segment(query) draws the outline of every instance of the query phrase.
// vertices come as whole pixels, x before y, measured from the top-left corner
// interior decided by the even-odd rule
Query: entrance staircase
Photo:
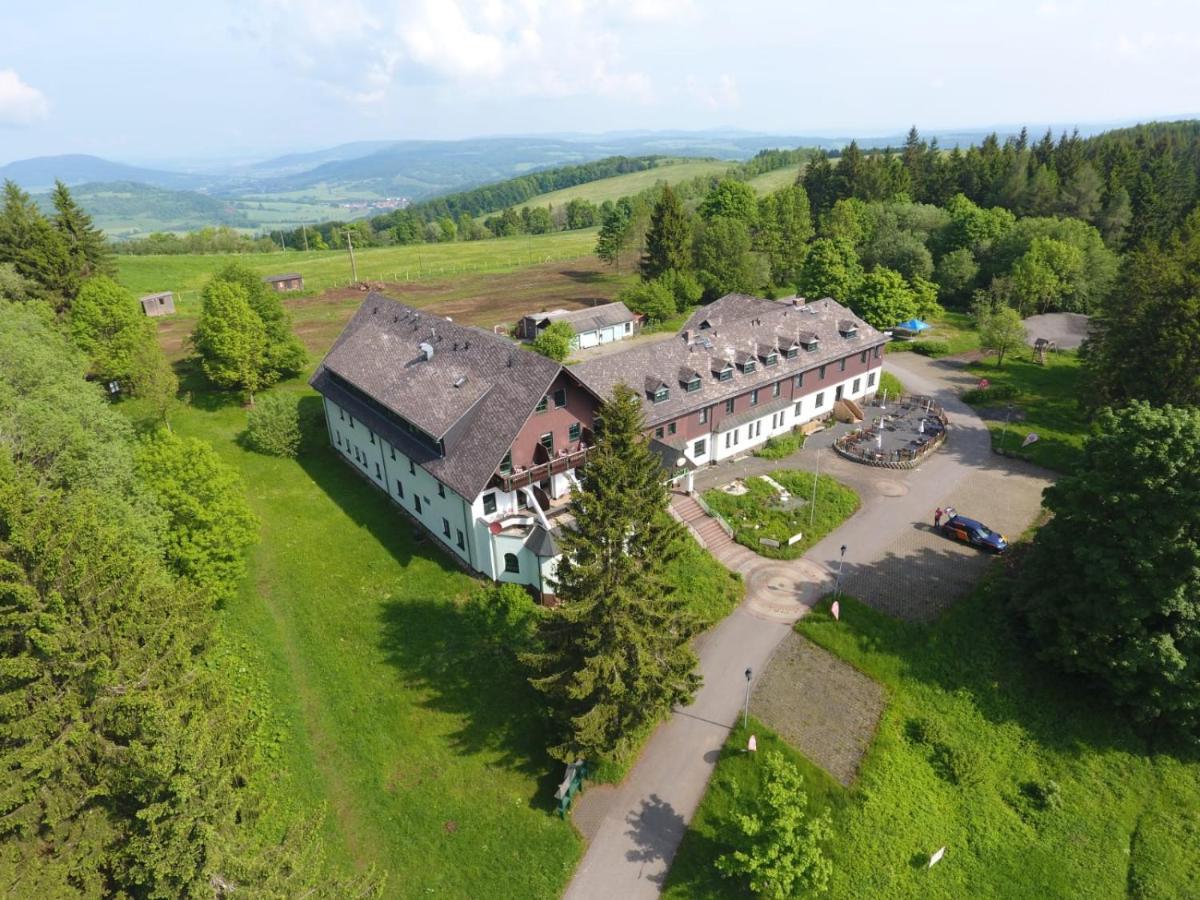
[[[717,560],[731,570],[738,571],[759,557],[751,551],[733,541],[716,520],[709,516],[699,504],[691,496],[673,492],[671,496],[671,508],[678,519],[688,526],[691,532],[697,539]]]
[[[847,423],[856,424],[863,421],[864,417],[863,409],[853,400],[848,398],[843,398],[838,400],[834,407],[834,416],[838,421]]]

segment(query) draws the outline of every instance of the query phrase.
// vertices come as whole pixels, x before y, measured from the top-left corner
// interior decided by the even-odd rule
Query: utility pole
[[[352,243],[351,233],[348,229],[345,233],[349,252],[352,269],[352,276],[354,284],[358,282],[357,270]]]
[[[744,674],[746,681],[746,688],[743,721],[743,728],[748,728],[748,708],[750,696],[750,689],[753,672],[751,668],[747,667]]]
[[[815,513],[817,489],[817,485],[819,478],[819,471],[820,449],[819,446],[816,450],[816,467],[813,484],[812,499],[810,505],[810,532],[812,528],[815,520]]]
[[[309,250],[307,241],[306,228],[302,222],[302,233],[304,249],[305,253]]]

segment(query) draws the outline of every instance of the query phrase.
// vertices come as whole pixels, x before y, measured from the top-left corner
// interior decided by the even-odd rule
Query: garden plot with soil
[[[817,476],[814,497],[814,473],[786,469],[733,482],[720,488],[710,489],[703,494],[704,502],[732,527],[735,541],[764,556],[777,559],[796,559],[854,513],[859,508],[859,498],[854,491],[829,476]]]
[[[792,632],[777,649],[753,694],[751,704],[755,716],[775,731],[808,758],[847,787],[855,780],[862,758],[870,745],[886,703],[886,695],[880,684],[798,634]]]

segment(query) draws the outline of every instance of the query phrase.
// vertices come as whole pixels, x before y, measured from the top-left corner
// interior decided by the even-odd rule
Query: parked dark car
[[[956,514],[947,519],[941,526],[942,533],[949,538],[998,554],[1007,551],[1008,543],[1004,536],[992,530],[978,521]]]

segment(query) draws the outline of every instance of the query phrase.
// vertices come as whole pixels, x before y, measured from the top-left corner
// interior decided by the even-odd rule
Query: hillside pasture
[[[573,199],[584,199],[598,205],[607,200],[612,201],[639,193],[660,183],[674,184],[697,177],[718,176],[726,172],[734,163],[718,160],[679,160],[657,166],[647,170],[614,176],[535,196],[514,208],[529,207],[561,206]]]

